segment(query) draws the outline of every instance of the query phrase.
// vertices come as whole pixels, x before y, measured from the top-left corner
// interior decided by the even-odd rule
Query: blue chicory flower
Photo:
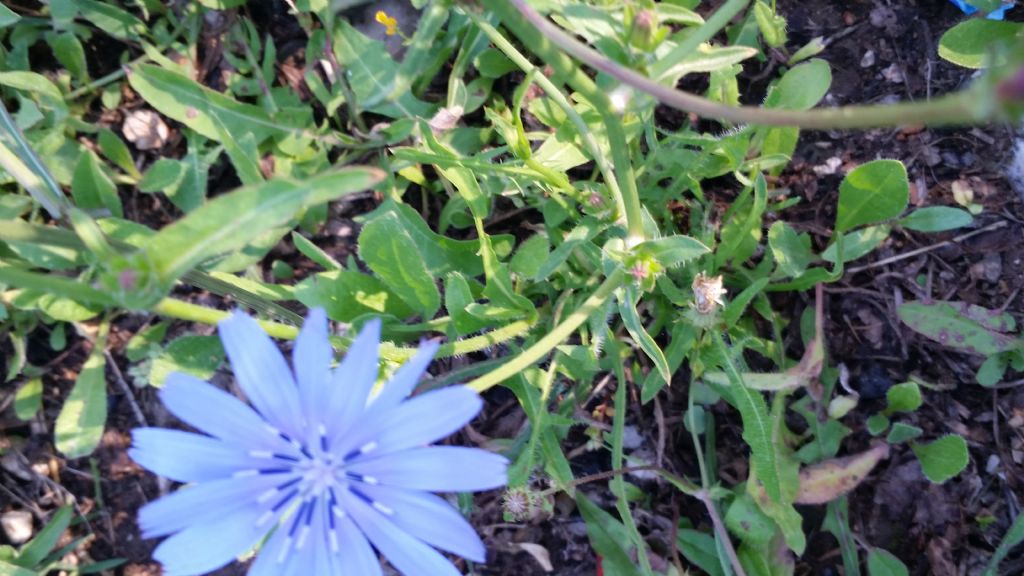
[[[238,382],[253,407],[204,381],[179,373],[171,374],[160,394],[163,403],[177,417],[205,434],[158,428],[135,429],[130,455],[136,462],[155,473],[191,485],[141,508],[138,519],[144,538],[168,536],[152,554],[170,576],[205,574],[225,565],[252,548],[273,530],[247,574],[251,576],[381,576],[382,570],[374,548],[406,576],[456,576],[460,573],[436,548],[479,562],[485,561],[485,548],[469,523],[443,499],[431,493],[485,490],[503,486],[507,480],[507,459],[477,448],[428,445],[458,430],[479,412],[483,401],[471,388],[453,386],[407,399],[438,348],[436,343],[425,344],[370,401],[378,372],[379,320],[367,323],[338,367],[331,370],[332,352],[324,310],[311,311],[294,346],[291,368],[268,335],[248,316],[237,312],[219,324],[219,333]]]
[[[1014,6],[1014,2],[1004,2],[1000,8],[988,14],[986,18],[994,20],[1003,20],[1005,16],[1005,12]],[[968,1],[962,0],[949,0],[968,15],[972,15],[978,11],[978,8]]]

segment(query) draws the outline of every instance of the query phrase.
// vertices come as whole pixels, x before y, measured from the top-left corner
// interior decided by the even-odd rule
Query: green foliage
[[[909,199],[909,183],[906,170],[901,162],[893,160],[875,160],[858,167],[847,174],[840,187],[836,231],[845,232],[863,225],[881,222],[899,216],[907,206]]]
[[[940,39],[938,50],[939,56],[948,61],[961,66],[974,69],[990,67],[993,63],[988,59],[996,54],[992,47],[998,44],[1014,38],[1024,29],[1024,25],[1014,22],[1005,22],[976,18],[963,21],[944,33]]]
[[[942,483],[958,475],[967,465],[969,461],[969,456],[966,441],[960,436],[951,434],[940,438],[928,444],[912,443],[912,449],[917,456],[926,477],[934,483]]]
[[[213,325],[233,306],[257,311],[274,337],[294,338],[303,307],[323,307],[339,328],[334,343],[345,348],[352,328],[375,316],[384,318],[386,374],[413,354],[416,341],[440,337],[442,363],[429,386],[459,382],[483,390],[499,384],[511,391],[527,422],[488,442],[511,459],[510,483],[521,490],[540,483],[572,495],[605,574],[654,576],[647,549],[658,537],[638,526],[633,509],[656,510],[629,477],[610,478],[611,500],[583,495],[570,441],[584,436],[587,450],[610,450],[613,468],[647,464],[642,452],[626,453],[624,429],[635,399],[674,411],[664,392],[687,401],[683,440],[696,456],[700,482],[662,474],[684,496],[696,496],[725,523],[714,532],[681,522],[674,544],[687,562],[714,576],[734,573],[730,550],[749,574],[789,574],[807,544],[799,497],[802,473],[835,465],[847,436],[864,428],[898,450],[909,445],[934,483],[952,479],[967,463],[966,443],[957,435],[922,444],[922,430],[899,420],[922,405],[921,389],[911,381],[889,389],[886,409],[871,415],[853,392],[839,392],[819,313],[801,322],[769,292],[797,292],[840,279],[846,263],[864,258],[900,235],[952,231],[973,224],[971,212],[941,205],[908,210],[909,181],[902,162],[878,159],[859,166],[819,198],[838,196],[835,221],[807,227],[808,202],[777,180],[796,150],[803,123],[740,121],[659,123],[655,99],[623,79],[644,80],[661,88],[707,84],[709,99],[734,111],[751,74],[767,74],[763,106],[755,113],[797,118],[820,104],[833,85],[828,44],[791,45],[785,12],[774,2],[729,0],[705,17],[695,1],[609,3],[529,2],[603,60],[586,68],[574,60],[583,53],[556,47],[554,33],[524,20],[511,2],[482,0],[483,12],[456,3],[416,1],[418,24],[403,22],[404,50],[396,53],[325,0],[295,0],[295,21],[307,37],[299,69],[239,0],[202,0],[171,11],[152,1],[53,0],[37,13],[0,5],[0,92],[5,105],[0,119],[0,335],[11,344],[6,364],[17,418],[49,427],[56,449],[71,460],[95,449],[106,425],[108,371],[138,387],[161,386],[172,371],[209,379],[225,360],[218,339],[188,322]],[[984,355],[977,381],[990,387],[1024,364],[1024,349],[1011,316],[956,302],[925,301],[900,305],[899,317],[911,330],[951,348]],[[1020,35],[1020,25],[971,19],[944,34],[940,56],[969,67],[1000,66],[998,44]],[[0,547],[0,571],[31,575],[58,568],[52,551],[71,514],[62,508],[35,540],[18,552]],[[76,349],[83,337],[94,342],[55,421],[43,405],[43,385],[57,367],[28,361]],[[719,477],[717,444],[724,416],[750,449],[747,478]],[[860,573],[842,496],[830,493],[828,530],[839,538],[847,574]],[[866,555],[870,575],[906,573],[897,559],[874,548]],[[135,332],[125,347],[108,345],[110,323]],[[224,60],[213,68],[194,57],[210,52]],[[92,55],[120,50],[115,62],[93,62]],[[153,122],[140,127],[128,121],[137,112]]]

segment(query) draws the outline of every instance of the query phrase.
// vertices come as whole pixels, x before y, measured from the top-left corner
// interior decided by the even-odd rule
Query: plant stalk
[[[566,339],[594,313],[599,310],[618,288],[621,287],[626,277],[624,270],[620,268],[607,277],[594,293],[576,310],[539,340],[510,361],[498,368],[470,382],[466,385],[482,393],[538,361]]]

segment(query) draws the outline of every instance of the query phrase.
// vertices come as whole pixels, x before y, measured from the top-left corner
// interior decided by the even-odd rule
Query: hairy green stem
[[[587,298],[581,306],[534,344],[504,365],[468,383],[469,387],[481,392],[494,386],[540,360],[567,338],[593,314],[601,308],[617,288],[621,287],[626,277],[625,273],[621,268],[610,274],[591,296]]]
[[[890,105],[859,105],[831,108],[820,108],[804,111],[726,105],[662,85],[635,71],[622,66],[575,39],[554,25],[534,10],[523,0],[501,0],[487,5],[506,1],[552,42],[576,58],[626,84],[647,93],[666,105],[702,116],[730,122],[767,126],[790,126],[808,129],[852,129],[917,124],[940,125],[976,123],[994,118],[1000,107],[979,105],[979,95],[973,91],[967,91],[920,103],[902,103]]]
[[[441,346],[436,357],[441,358],[476,352],[523,335],[533,326],[532,322],[523,320],[511,323],[490,332],[466,339],[448,343]],[[214,325],[228,316],[229,312],[206,307],[173,298],[164,298],[152,311],[157,314],[176,319]],[[299,327],[277,322],[260,320],[260,324],[271,337],[287,340],[294,340],[299,334]],[[402,347],[386,342],[381,344],[380,354],[385,359],[396,362],[405,362],[417,353],[417,348]],[[331,340],[333,345],[340,350],[347,350],[351,342],[351,337],[342,337],[332,336]],[[0,281],[4,280],[2,273],[7,269],[0,268]]]
[[[731,564],[737,576],[746,576],[746,572],[739,560],[726,528],[717,509],[716,503],[707,490],[700,490],[695,496],[702,501],[711,518],[715,533],[725,550]]]
[[[622,468],[624,463],[624,434],[626,414],[628,409],[627,388],[629,383],[626,378],[624,365],[620,351],[620,343],[606,326],[610,354],[613,364],[613,370],[617,381],[614,396],[614,410],[612,429],[612,469]],[[610,481],[611,492],[616,496],[616,508],[637,551],[637,555],[643,576],[652,576],[652,569],[647,552],[647,546],[637,527],[627,500],[625,480],[622,476],[617,476]]]

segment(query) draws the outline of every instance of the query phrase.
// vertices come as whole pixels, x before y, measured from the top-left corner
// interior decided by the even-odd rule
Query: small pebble
[[[876,56],[873,50],[869,50],[865,52],[860,62],[860,66],[863,68],[868,68],[874,65],[876,61]]]
[[[20,510],[14,510],[0,514],[0,524],[8,540],[14,544],[19,545],[29,540],[33,534],[33,522],[31,512]]]

